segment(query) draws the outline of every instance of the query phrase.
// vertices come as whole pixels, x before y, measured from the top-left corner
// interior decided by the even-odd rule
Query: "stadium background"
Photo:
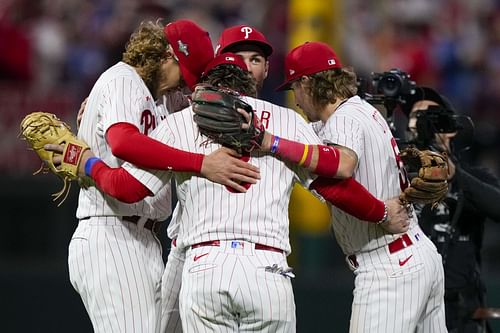
[[[283,57],[289,49],[307,40],[322,40],[329,43],[338,51],[344,64],[353,66],[359,74],[366,75],[396,67],[408,72],[417,84],[433,86],[450,98],[461,114],[471,116],[476,126],[474,143],[469,157],[472,162],[486,166],[499,177],[500,173],[499,147],[500,69],[500,2],[492,0],[382,0],[378,1],[292,0],[66,0],[1,0],[0,7],[0,145],[3,156],[0,160],[0,184],[3,219],[0,234],[0,331],[8,332],[90,332],[91,327],[80,299],[69,284],[66,264],[67,246],[76,224],[74,215],[78,190],[73,189],[68,201],[58,209],[49,197],[60,185],[53,175],[32,177],[30,173],[38,167],[38,160],[18,138],[18,124],[25,114],[39,109],[55,113],[75,127],[76,111],[100,73],[119,59],[128,36],[142,19],[163,17],[168,21],[180,18],[190,18],[208,30],[215,44],[222,29],[235,24],[248,24],[259,28],[273,44],[275,51],[271,58],[271,71],[260,97],[282,104],[291,102],[290,97],[273,91],[282,80]],[[289,258],[297,273],[294,283],[299,332],[347,331],[353,280],[339,249],[328,233],[326,208],[301,189],[296,189],[290,210],[292,220],[291,237],[294,254]],[[485,236],[483,273],[492,306],[500,307],[500,266],[496,255],[500,252],[500,225],[488,222]],[[500,329],[499,320],[493,327]]]

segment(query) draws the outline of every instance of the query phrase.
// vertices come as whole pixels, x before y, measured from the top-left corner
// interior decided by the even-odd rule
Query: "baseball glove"
[[[444,199],[448,191],[448,170],[447,157],[439,153],[427,150],[422,151],[416,148],[411,147],[402,150],[400,157],[407,167],[409,172],[416,175],[411,180],[410,186],[401,193],[400,198],[403,203],[409,203],[436,204]]]
[[[194,113],[194,120],[198,126],[200,132],[207,137],[211,141],[233,149],[241,153],[248,153],[262,144],[265,132],[261,123],[255,115],[251,106],[240,99],[238,93],[228,89],[216,88],[212,86],[204,85],[197,86],[192,96],[192,108]],[[237,111],[238,108],[244,109],[250,116],[249,123],[242,114]]]
[[[62,179],[64,184],[62,190],[52,195],[55,201],[62,198],[58,205],[59,207],[67,197],[70,189],[72,180],[76,180],[81,181],[78,172],[79,165],[83,154],[85,150],[89,149],[88,145],[84,142],[77,139],[71,131],[69,125],[59,119],[54,114],[42,112],[34,112],[26,116],[22,121],[20,125],[20,137],[28,142],[31,149],[35,151],[42,161],[41,167],[33,174],[52,172]],[[53,159],[55,153],[44,149],[45,144],[50,144],[65,145],[61,163],[57,168],[54,164]]]

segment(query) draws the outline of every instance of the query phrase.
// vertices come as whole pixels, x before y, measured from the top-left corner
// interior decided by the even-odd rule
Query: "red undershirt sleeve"
[[[316,191],[335,206],[347,213],[361,220],[376,223],[380,221],[384,218],[385,208],[384,202],[377,199],[358,182],[352,178],[342,179],[338,179],[323,177],[319,177],[311,184],[310,188]]]
[[[147,188],[123,168],[112,168],[108,166],[103,162],[99,160],[92,167],[90,175],[94,180],[98,188],[107,194],[108,194],[125,203],[134,203],[143,199],[147,196],[151,196],[153,194]]]
[[[119,158],[142,168],[164,170],[170,170],[184,172],[193,172],[200,175],[204,154],[192,153],[177,149],[164,144],[143,134],[133,125],[129,123],[118,123],[111,126],[106,133],[106,139],[111,148],[113,155]]]

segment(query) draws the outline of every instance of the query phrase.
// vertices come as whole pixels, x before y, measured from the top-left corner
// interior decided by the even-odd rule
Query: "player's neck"
[[[346,100],[347,102],[347,98],[344,99],[337,99],[335,103],[331,103],[326,106],[324,112],[323,111],[324,117],[324,119],[322,119],[325,123],[331,115],[337,110],[340,105],[342,105]]]

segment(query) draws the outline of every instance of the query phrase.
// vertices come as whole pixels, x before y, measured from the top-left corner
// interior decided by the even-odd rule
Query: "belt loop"
[[[346,256],[345,259],[348,266],[351,270],[351,271],[355,271],[359,266],[356,256],[357,255],[351,254],[353,255]]]
[[[145,224],[148,220],[148,218],[143,216],[142,216],[138,219],[137,224],[137,226],[140,228],[145,228]]]
[[[160,221],[149,219],[148,217],[142,216],[138,216],[134,215],[136,216],[122,216],[120,220],[128,222],[135,224],[140,228],[149,230],[155,233],[159,230],[161,223]]]

